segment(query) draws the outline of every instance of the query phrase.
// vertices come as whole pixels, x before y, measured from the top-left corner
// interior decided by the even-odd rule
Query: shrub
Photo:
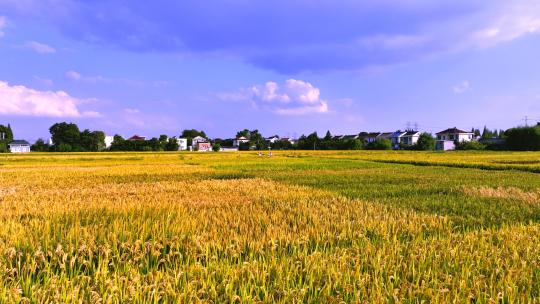
[[[221,149],[221,145],[219,144],[215,144],[212,146],[212,150],[215,152],[219,152]]]
[[[392,145],[390,140],[388,139],[377,139],[376,141],[369,143],[366,145],[366,149],[373,150],[390,150],[392,149]]]
[[[485,149],[485,145],[477,141],[470,141],[468,142],[460,142],[456,143],[455,149],[458,150],[483,150]]]

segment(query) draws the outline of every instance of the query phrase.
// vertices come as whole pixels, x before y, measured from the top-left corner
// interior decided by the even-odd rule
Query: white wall
[[[10,152],[13,153],[29,153],[30,151],[30,146],[18,145],[13,145],[15,146],[10,146]]]
[[[188,149],[187,144],[187,139],[185,138],[179,138],[178,137],[177,142],[179,146],[179,151],[183,151]]]

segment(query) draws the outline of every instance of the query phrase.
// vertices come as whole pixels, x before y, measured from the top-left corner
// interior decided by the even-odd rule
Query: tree
[[[490,130],[485,126],[484,127],[481,137],[485,139],[497,137],[497,136],[494,132]]]
[[[253,130],[249,132],[249,140],[250,146],[254,147],[258,150],[262,150],[268,147],[268,145],[262,134],[260,134],[258,130]]]
[[[236,138],[243,137],[248,138],[246,139],[250,139],[251,135],[251,132],[247,129],[243,129],[245,130],[238,131],[236,135]]]
[[[324,138],[322,139],[328,141],[332,140],[332,135],[330,131],[328,130],[326,133]]]
[[[80,133],[80,141],[79,143],[82,151],[94,152],[103,151],[105,148],[105,136],[104,132],[99,131],[95,131],[91,132],[87,129]]]
[[[425,151],[434,150],[436,142],[432,135],[429,133],[425,132],[420,135],[420,136],[417,142],[414,146],[415,150],[421,150]]]
[[[12,140],[13,142],[13,133],[11,129],[11,127],[8,123],[8,126],[0,125],[0,153],[4,153],[9,152],[8,145]]]
[[[215,143],[212,147],[212,150],[215,152],[219,152],[221,149],[221,145],[216,143],[216,145]]]
[[[80,141],[80,132],[78,127],[76,124],[63,122],[61,123],[57,123],[50,127],[49,131],[50,131],[52,138],[55,147],[59,147],[60,145],[67,145],[69,146],[69,151],[78,151],[80,147],[79,143]],[[63,146],[63,150],[67,149],[67,146]],[[61,152],[67,152],[66,150]]]
[[[0,125],[0,141],[7,143],[11,142],[14,138],[12,130],[10,124],[6,125],[8,126]]]
[[[39,138],[31,147],[31,151],[38,152],[45,152],[49,151],[49,146],[48,146],[43,139]]]
[[[179,145],[177,139],[174,137],[170,138],[169,138],[165,146],[165,150],[168,151],[178,151],[179,149]]]
[[[392,144],[390,140],[391,139],[381,138],[380,138],[375,141],[370,143],[369,142],[365,149],[374,150],[391,150],[392,148]]]
[[[510,129],[505,132],[506,142],[507,147],[511,150],[526,151],[540,151],[540,126],[538,125],[534,127],[522,127],[514,128]]]

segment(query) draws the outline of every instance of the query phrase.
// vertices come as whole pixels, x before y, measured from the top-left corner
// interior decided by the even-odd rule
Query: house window
[[[455,140],[454,135],[449,135],[449,139],[452,140],[454,140],[454,138]]]

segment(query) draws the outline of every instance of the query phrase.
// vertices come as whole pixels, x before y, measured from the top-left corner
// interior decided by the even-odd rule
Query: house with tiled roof
[[[443,131],[436,133],[437,140],[436,143],[436,150],[455,150],[455,144],[459,142],[466,142],[474,140],[474,133],[465,131],[454,127],[453,128],[449,128]]]
[[[11,153],[28,153],[32,150],[31,149],[30,143],[25,140],[14,140],[8,144],[8,147]]]

